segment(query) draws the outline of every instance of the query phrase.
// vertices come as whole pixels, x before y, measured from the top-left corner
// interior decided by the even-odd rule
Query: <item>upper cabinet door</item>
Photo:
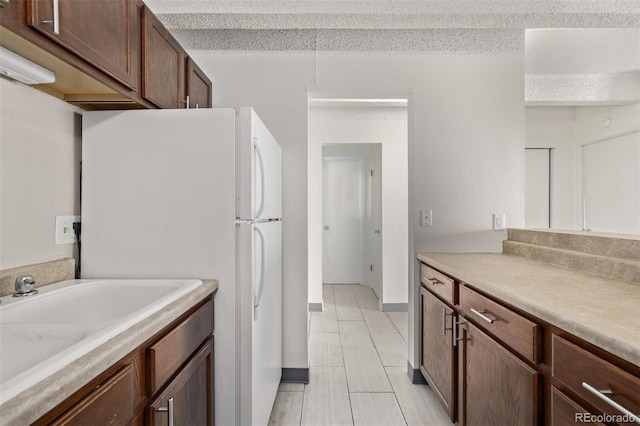
[[[186,94],[189,99],[189,108],[212,108],[212,82],[190,57],[187,57],[186,64]]]
[[[184,94],[185,73],[184,72],[186,53],[180,45],[152,12],[145,5],[143,15],[142,62],[143,66],[142,85],[142,96],[162,108],[186,108],[186,100]]]
[[[94,0],[88,1],[66,0],[30,0],[28,4],[28,17],[29,25],[54,40],[61,45],[84,58],[131,89],[137,89],[138,74],[139,19],[135,0]]]

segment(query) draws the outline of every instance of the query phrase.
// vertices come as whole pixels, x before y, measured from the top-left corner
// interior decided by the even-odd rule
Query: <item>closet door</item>
[[[582,166],[584,206],[584,228],[593,231],[632,234],[640,234],[640,132],[631,134],[584,146],[582,152]]]

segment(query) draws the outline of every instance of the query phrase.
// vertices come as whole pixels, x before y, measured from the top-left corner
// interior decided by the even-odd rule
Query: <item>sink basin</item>
[[[36,383],[68,365],[73,361],[190,292],[202,284],[200,280],[69,280],[39,288],[39,294],[23,299],[3,296],[0,306],[0,405],[6,401]]]
[[[5,307],[0,307],[0,323],[5,324],[9,323],[32,324],[42,323],[47,324],[55,323],[72,324],[92,324],[112,321],[128,316],[165,297],[181,287],[180,281],[104,280],[106,281],[94,281],[63,287],[56,291],[43,292],[25,299],[20,303],[9,304]]]
[[[1,337],[0,354],[0,383],[4,382],[26,367],[37,365],[56,354],[64,350],[87,337],[90,333],[90,327],[71,325],[56,325],[52,326],[36,324],[32,325],[2,324],[0,328]],[[15,355],[20,347],[19,357]]]

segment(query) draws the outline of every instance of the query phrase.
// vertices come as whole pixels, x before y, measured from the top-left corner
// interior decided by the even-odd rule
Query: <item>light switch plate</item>
[[[433,214],[431,209],[422,209],[420,212],[421,216],[420,223],[421,226],[426,227],[431,227],[432,225]]]
[[[56,216],[55,231],[55,245],[69,244],[73,244],[77,242],[77,238],[73,229],[73,222],[80,222],[80,216]]]

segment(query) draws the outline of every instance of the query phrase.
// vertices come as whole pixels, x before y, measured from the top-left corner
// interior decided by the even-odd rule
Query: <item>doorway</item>
[[[323,298],[323,282],[338,282],[346,279],[324,277],[323,269],[325,265],[323,241],[326,231],[331,231],[332,225],[324,222],[323,190],[324,180],[324,157],[360,156],[365,158],[364,184],[360,186],[364,192],[363,208],[365,217],[364,231],[360,225],[364,249],[359,278],[346,280],[365,284],[372,289],[378,299],[379,309],[383,311],[407,311],[408,306],[409,222],[409,196],[408,115],[407,100],[389,99],[350,99],[316,96],[309,98],[308,187],[308,267],[309,311],[321,311],[331,302]],[[379,210],[372,209],[369,204],[382,206]],[[352,152],[359,147],[360,151],[357,155]]]
[[[322,203],[323,215],[323,232],[322,236],[323,256],[322,275],[324,284],[359,284],[371,287],[380,301],[382,297],[382,193],[381,165],[382,149],[381,144],[339,144],[323,146],[323,199]]]

